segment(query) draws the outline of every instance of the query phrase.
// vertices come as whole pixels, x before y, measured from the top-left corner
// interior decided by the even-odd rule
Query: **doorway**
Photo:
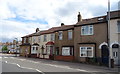
[[[101,50],[102,63],[103,65],[108,66],[109,64],[109,50],[107,45],[102,45]]]

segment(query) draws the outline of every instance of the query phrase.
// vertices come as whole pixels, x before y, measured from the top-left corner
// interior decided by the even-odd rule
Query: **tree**
[[[5,44],[2,48],[2,52],[8,52],[8,49],[6,45]]]

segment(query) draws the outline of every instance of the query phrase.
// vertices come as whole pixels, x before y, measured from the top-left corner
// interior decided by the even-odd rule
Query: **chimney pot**
[[[65,25],[63,24],[65,23],[61,23],[61,26]]]
[[[39,30],[39,28],[36,28],[36,32],[40,31]]]
[[[78,22],[82,21],[82,17],[79,11],[78,13]]]

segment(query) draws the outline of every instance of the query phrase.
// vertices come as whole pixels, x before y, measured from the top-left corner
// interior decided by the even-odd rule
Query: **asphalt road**
[[[36,72],[38,71],[34,70],[24,68],[20,68],[18,65],[6,63],[7,62],[2,62],[2,72]]]
[[[77,63],[76,65],[76,63],[72,63],[59,61],[45,60],[29,58],[15,57],[13,56],[15,55],[9,55],[5,54],[7,55],[2,55],[2,72],[30,72],[30,73],[34,72],[42,74],[53,74],[53,73],[57,74],[55,73],[60,74],[116,74],[117,71],[113,69],[103,68],[105,67],[99,67],[93,66],[82,64]]]

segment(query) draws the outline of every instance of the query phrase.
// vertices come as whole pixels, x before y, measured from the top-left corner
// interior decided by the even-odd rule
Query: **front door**
[[[113,54],[114,64],[117,65],[120,63],[118,61],[120,60],[118,58],[120,53],[119,53],[118,49],[119,51],[119,45],[118,44],[114,44],[112,47]]]
[[[108,66],[109,62],[109,53],[108,46],[104,45],[103,44],[101,51],[102,60],[102,64]]]

